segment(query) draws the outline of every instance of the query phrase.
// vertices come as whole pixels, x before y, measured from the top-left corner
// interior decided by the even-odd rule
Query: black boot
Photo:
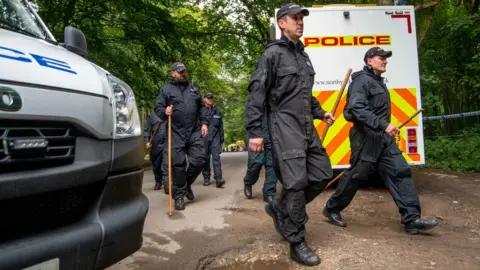
[[[174,206],[176,210],[184,210],[185,208],[185,203],[183,198],[178,198],[180,199],[175,200],[175,206]]]
[[[203,185],[205,186],[209,186],[210,184],[210,179],[204,179],[204,181]]]
[[[304,265],[311,266],[317,265],[321,263],[320,257],[316,254],[314,253],[312,249],[308,247],[305,241],[303,241],[297,244],[291,244],[290,247],[290,255],[292,259]]]
[[[405,231],[409,234],[418,234],[419,231],[426,231],[431,229],[435,227],[439,224],[439,221],[435,219],[436,220],[426,220],[419,218],[405,224]]]
[[[282,213],[275,208],[275,204],[276,204],[275,200],[266,203],[265,206],[265,210],[269,216],[271,216],[273,220],[275,229],[276,229],[277,233],[284,237],[284,236],[282,233],[281,228],[283,228],[283,217]]]
[[[323,211],[323,215],[329,219],[331,223],[337,226],[342,227],[346,227],[346,225],[343,221],[341,216],[340,213],[329,212],[326,207],[325,207]]]
[[[162,184],[158,182],[156,182],[154,188],[154,190],[160,190],[162,188]]]
[[[274,196],[270,195],[266,196],[263,196],[264,201],[268,203],[269,202],[274,200]]]
[[[192,189],[191,186],[188,186],[187,189],[187,193],[186,198],[191,201],[195,200],[194,199],[194,194]]]
[[[169,194],[169,190],[168,186],[165,185],[164,188],[164,193],[168,195]]]
[[[249,185],[245,184],[244,187],[244,193],[247,199],[251,199],[252,197],[252,185]]]
[[[225,180],[223,179],[214,180],[216,181],[216,186],[217,188],[221,188],[225,183]]]

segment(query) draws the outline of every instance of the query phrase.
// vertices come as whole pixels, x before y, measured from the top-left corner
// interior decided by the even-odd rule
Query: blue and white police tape
[[[424,122],[425,121],[432,120],[449,119],[456,118],[461,118],[471,116],[476,116],[480,115],[480,111],[473,111],[475,112],[471,112],[455,114],[439,116],[423,117]]]

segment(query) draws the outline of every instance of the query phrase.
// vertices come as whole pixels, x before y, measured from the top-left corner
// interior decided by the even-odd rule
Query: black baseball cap
[[[388,58],[392,56],[392,51],[386,51],[379,47],[372,47],[366,52],[364,58],[364,62],[367,63],[367,59],[370,58],[377,56],[384,56]]]
[[[203,96],[206,98],[211,98],[212,99],[213,98],[213,94],[209,92],[208,92]]]
[[[295,3],[288,3],[283,6],[278,10],[276,15],[277,19],[277,20],[281,18],[286,15],[290,15],[297,14],[301,12],[303,12],[304,16],[308,16],[310,14],[309,13],[308,9],[302,7]]]
[[[171,67],[171,71],[180,72],[182,72],[186,70],[186,68],[184,64],[180,62],[177,62],[173,63]]]

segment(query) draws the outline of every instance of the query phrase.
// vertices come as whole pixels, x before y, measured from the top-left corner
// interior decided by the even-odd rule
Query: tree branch
[[[442,0],[434,0],[434,1],[424,4],[417,5],[414,9],[415,12],[417,12],[424,9],[429,8],[431,8],[436,6],[441,3],[439,2]]]
[[[427,32],[433,17],[433,13],[429,15],[428,15],[425,21],[421,31],[420,34],[419,40],[418,41],[417,48],[419,48],[426,35]]]
[[[256,26],[260,33],[263,40],[267,40],[268,38],[268,34],[264,26],[261,22],[259,18],[257,17],[255,12],[253,11],[253,7],[249,4],[247,0],[240,0],[248,10],[247,16],[251,16]]]

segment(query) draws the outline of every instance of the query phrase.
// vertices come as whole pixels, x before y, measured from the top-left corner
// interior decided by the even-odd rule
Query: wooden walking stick
[[[161,124],[161,120],[160,119],[155,130],[149,141],[150,146],[151,145],[154,138],[155,138],[157,131],[158,131]],[[147,153],[149,149],[146,149],[145,156],[146,154]],[[152,145],[151,147],[153,147]]]
[[[169,115],[168,118],[168,171],[169,191],[169,215],[172,216],[172,181],[171,162],[171,140],[172,142],[171,131],[172,127],[171,126],[171,115]],[[173,105],[172,107],[172,112],[173,110]]]
[[[415,117],[421,112],[424,110],[421,108],[418,110],[411,116],[406,120],[399,126],[398,127],[399,130],[404,126],[407,124]],[[325,190],[329,187],[341,177],[345,171],[346,170],[344,170],[332,180],[328,183],[324,190]]]
[[[332,111],[332,115],[335,116],[336,111],[343,94],[345,88],[350,77],[352,70],[353,69],[349,68],[339,91],[337,98]],[[321,140],[324,141],[326,137],[327,132],[330,126],[331,125],[326,125],[326,126],[321,137]]]

